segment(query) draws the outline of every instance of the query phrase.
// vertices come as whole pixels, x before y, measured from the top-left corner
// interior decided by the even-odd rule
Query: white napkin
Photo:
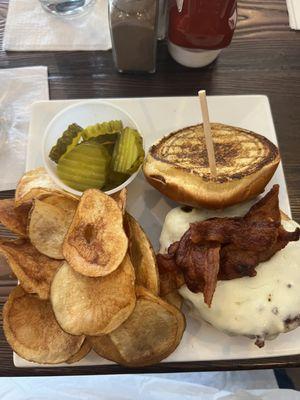
[[[291,28],[297,30],[299,30],[300,28],[300,0],[287,0],[287,5],[289,17],[289,23]]]
[[[15,189],[17,183],[25,170],[25,164],[30,111],[30,107],[33,102],[49,99],[47,67],[25,67],[27,68],[4,69],[0,69],[0,167],[0,190],[8,190]]]
[[[97,0],[95,4],[88,14],[75,17],[71,19],[55,16],[45,11],[41,6],[39,0],[10,0],[8,13],[4,35],[4,39],[3,44],[4,50],[19,51],[53,51],[57,50],[61,51],[76,50],[107,50],[111,48],[111,44],[108,19],[108,9],[107,0]]]
[[[98,399],[113,400],[162,400],[160,399],[185,400],[300,400],[300,393],[292,390],[281,390],[277,389],[263,390],[242,390],[248,383],[250,387],[256,386],[249,380],[238,382],[236,378],[235,386],[240,388],[229,390],[230,382],[224,390],[219,390],[213,387],[202,385],[201,373],[195,373],[193,382],[188,382],[181,379],[181,374],[173,374],[172,380],[148,374],[142,375],[72,376],[43,377],[5,378],[0,378],[0,395],[2,400],[29,400],[33,398],[33,392],[36,399],[51,400],[55,399],[64,400],[73,400],[77,399],[94,400]],[[223,374],[220,372],[215,374],[216,382],[218,382],[218,377]],[[266,376],[263,372],[261,376]]]

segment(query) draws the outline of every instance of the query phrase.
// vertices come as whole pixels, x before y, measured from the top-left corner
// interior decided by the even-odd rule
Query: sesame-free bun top
[[[211,128],[216,160],[217,176],[213,177],[210,172],[207,155],[203,126],[202,124],[189,127],[171,133],[157,142],[150,148],[143,167],[144,174],[149,183],[166,196],[177,202],[195,207],[224,208],[247,200],[256,196],[262,192],[274,173],[280,161],[280,157],[277,147],[265,137],[256,133],[247,130],[218,123],[212,123]]]

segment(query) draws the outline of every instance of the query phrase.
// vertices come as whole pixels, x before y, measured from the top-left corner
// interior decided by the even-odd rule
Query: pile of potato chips
[[[165,300],[160,297],[160,281],[154,253],[147,237],[135,219],[125,212],[126,200],[126,189],[111,197],[96,189],[88,189],[80,198],[60,190],[51,180],[42,167],[25,174],[19,182],[14,199],[0,200],[0,222],[21,238],[14,240],[0,239],[0,252],[7,260],[13,272],[19,281],[19,286],[12,291],[4,308],[3,315],[5,335],[13,350],[23,358],[41,364],[72,363],[80,360],[92,349],[102,357],[127,366],[143,366],[157,363],[172,353],[180,342],[185,328],[185,319],[180,310],[180,302],[176,295]]]

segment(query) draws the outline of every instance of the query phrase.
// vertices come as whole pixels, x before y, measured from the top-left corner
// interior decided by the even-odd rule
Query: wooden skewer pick
[[[215,156],[214,147],[212,137],[210,124],[209,120],[209,116],[206,95],[206,91],[201,89],[198,93],[202,113],[205,138],[206,145],[209,164],[209,166],[211,173],[213,177],[216,177],[217,175]]]

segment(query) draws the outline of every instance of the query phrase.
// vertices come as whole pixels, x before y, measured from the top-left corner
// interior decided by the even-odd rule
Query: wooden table
[[[119,75],[114,69],[111,52],[40,52],[10,53],[0,52],[0,68],[8,68],[41,65],[47,65],[49,70],[50,99],[161,96],[194,95],[197,88],[205,88],[210,95],[235,94],[265,94],[269,96],[280,147],[294,220],[300,221],[300,164],[299,160],[300,144],[300,34],[289,29],[285,0],[239,0],[239,22],[232,44],[219,58],[215,63],[201,70],[187,69],[175,63],[168,54],[165,43],[160,43],[158,50],[158,67],[156,75]],[[108,373],[157,372],[162,371],[162,365],[136,370],[128,370],[114,365],[109,367],[61,368],[49,368],[15,369],[12,362],[12,352],[0,330],[0,376],[48,375],[67,375]],[[163,364],[164,372],[266,368],[294,366],[300,366],[300,355],[295,357],[271,358],[265,359],[232,361],[171,364]],[[0,0],[0,42],[2,40],[8,4],[8,0]],[[11,197],[14,192],[2,192],[0,197]],[[1,306],[5,300],[5,296],[1,298]]]

